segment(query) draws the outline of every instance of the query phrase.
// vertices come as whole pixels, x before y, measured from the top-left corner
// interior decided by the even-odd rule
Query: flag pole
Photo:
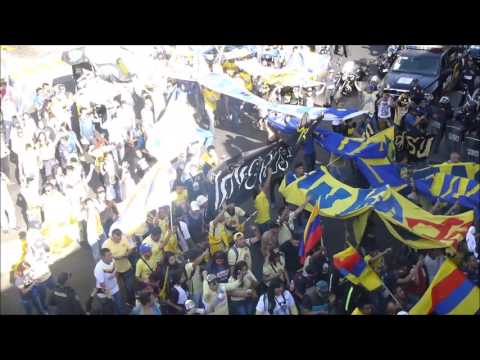
[[[395,297],[391,291],[385,284],[382,279],[382,286],[384,289],[392,298],[401,309],[404,310],[403,306],[401,304],[397,298]]]

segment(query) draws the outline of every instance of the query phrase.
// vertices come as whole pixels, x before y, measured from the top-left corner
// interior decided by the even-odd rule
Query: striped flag
[[[340,274],[356,285],[360,284],[364,286],[367,290],[372,291],[383,285],[382,281],[376,273],[370,268],[361,255],[356,249],[350,246],[346,249],[334,255],[333,260],[334,266],[339,270]]]
[[[304,232],[304,238],[300,245],[299,251],[300,261],[302,265],[305,260],[305,256],[317,245],[321,238],[323,233],[323,227],[321,219],[319,213],[319,207],[318,202],[313,209],[311,213]]]
[[[450,259],[446,259],[438,271],[429,287],[417,304],[409,311],[410,315],[426,315],[430,314],[445,315],[469,315],[478,314],[480,310],[480,289],[471,281],[464,274]]]

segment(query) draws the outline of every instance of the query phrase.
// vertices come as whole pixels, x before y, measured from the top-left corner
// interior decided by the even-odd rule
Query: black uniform
[[[467,87],[470,94],[474,93],[474,85],[475,77],[476,77],[478,73],[478,69],[475,65],[473,66],[466,64],[461,73],[461,80],[463,85]]]
[[[87,300],[86,308],[89,313],[93,315],[111,315],[115,314],[115,306],[113,300],[101,294],[96,293],[91,295],[88,301]]]
[[[61,315],[80,315],[85,313],[79,301],[79,299],[74,289],[68,286],[57,285],[54,289],[50,296],[49,303],[50,306],[56,307],[56,314]]]

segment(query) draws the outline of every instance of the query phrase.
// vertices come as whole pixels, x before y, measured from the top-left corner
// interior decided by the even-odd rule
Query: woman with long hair
[[[55,149],[56,143],[53,142],[47,137],[45,132],[40,132],[36,140],[35,147],[39,155],[41,167],[43,173],[44,179],[48,178],[49,176],[53,175],[53,169],[57,163],[55,156]]]
[[[207,270],[209,274],[215,274],[218,282],[221,283],[227,283],[230,275],[230,268],[228,265],[228,261],[226,253],[222,251],[218,251],[214,253],[214,254],[211,260],[207,266]]]
[[[163,260],[158,267],[157,272],[159,274],[160,284],[159,299],[163,302],[162,309],[163,313],[175,312],[175,306],[169,301],[170,295],[175,284],[174,283],[175,277],[184,273],[184,269],[181,265],[177,260],[176,255],[172,252],[167,251],[164,254]],[[173,309],[169,308],[173,307]]]
[[[276,278],[271,281],[266,294],[262,295],[259,299],[256,309],[256,315],[298,315],[298,310],[296,306],[292,295],[289,291],[285,289],[283,284],[281,280]]]

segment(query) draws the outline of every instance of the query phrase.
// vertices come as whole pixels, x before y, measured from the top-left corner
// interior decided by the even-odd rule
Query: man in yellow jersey
[[[114,259],[118,276],[123,280],[126,293],[126,302],[133,306],[134,303],[134,282],[135,282],[133,269],[128,256],[131,255],[135,248],[128,240],[119,228],[112,231],[111,237],[105,241],[102,247],[110,250]]]
[[[270,202],[268,196],[270,189],[271,180],[272,174],[272,170],[269,168],[267,172],[267,178],[264,183],[260,185],[260,191],[257,196],[256,194],[254,207],[257,212],[255,222],[257,225],[261,234],[268,230],[268,225],[271,219],[270,210]]]
[[[144,239],[142,243],[150,246],[152,254],[152,258],[153,258],[155,263],[155,267],[163,260],[164,248],[165,243],[161,241],[162,235],[162,231],[159,226],[155,226],[151,231],[149,236]]]
[[[209,124],[209,129],[212,133],[213,134],[214,133],[215,125],[215,113],[217,106],[217,104],[220,99],[220,94],[216,92],[205,87],[204,87],[202,92],[203,94],[205,105],[205,111],[208,118]]]
[[[229,247],[230,240],[226,229],[225,222],[226,222],[225,217],[226,207],[224,206],[220,210],[217,216],[210,222],[209,227],[208,239],[210,248],[210,252],[212,255],[219,251],[226,251]]]

